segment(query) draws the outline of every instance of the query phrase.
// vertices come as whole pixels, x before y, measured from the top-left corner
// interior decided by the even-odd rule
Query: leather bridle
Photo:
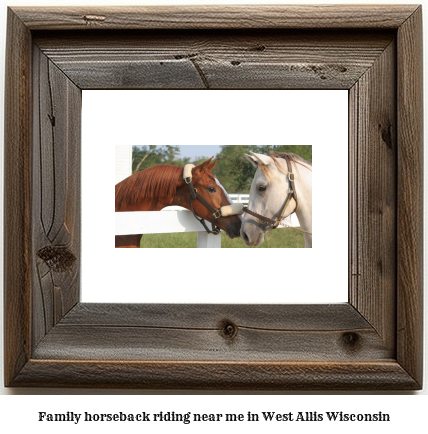
[[[216,224],[216,220],[220,217],[226,217],[230,215],[235,215],[242,214],[243,205],[239,204],[224,206],[220,207],[220,209],[216,209],[201,196],[197,191],[192,182],[191,169],[194,165],[187,165],[183,170],[183,177],[186,184],[188,185],[190,193],[190,207],[192,212],[194,216],[202,225],[208,234],[218,235],[220,232],[220,228]],[[196,199],[201,203],[212,213],[211,222],[212,227],[210,231],[204,219],[198,217],[194,210],[193,203]],[[237,206],[238,210],[233,208]],[[186,175],[190,175],[186,177]]]
[[[247,207],[242,208],[244,212],[249,214],[264,222],[262,226],[266,226],[273,225],[272,229],[276,229],[283,219],[289,216],[284,216],[285,211],[288,205],[293,197],[296,203],[296,207],[293,213],[297,208],[298,203],[297,200],[297,195],[294,180],[294,175],[291,170],[289,162],[286,159],[288,174],[287,173],[288,179],[289,187],[287,191],[287,196],[284,204],[280,210],[280,215],[276,219],[272,219],[261,215],[252,211]]]
[[[195,218],[202,224],[208,234],[218,235],[220,232],[220,228],[216,226],[216,219],[220,217],[221,213],[220,209],[217,210],[213,207],[198,193],[196,188],[193,185],[191,176],[185,179],[185,183],[189,186],[190,194],[190,204],[191,210]],[[196,199],[203,204],[211,213],[212,211],[212,217],[211,221],[212,229],[210,230],[207,225],[204,219],[198,217],[195,212],[193,207],[193,203]]]

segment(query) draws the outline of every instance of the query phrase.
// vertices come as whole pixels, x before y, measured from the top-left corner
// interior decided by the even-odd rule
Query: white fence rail
[[[197,248],[221,248],[221,234],[216,236],[208,234],[189,210],[180,211],[160,212],[156,211],[138,212],[119,212],[115,213],[115,235],[142,234],[193,232],[198,232],[197,243]]]
[[[244,194],[237,193],[233,194],[229,194],[229,197],[236,203],[241,203],[245,205],[248,205],[249,198],[249,194]]]
[[[235,204],[236,203],[241,203],[245,205],[248,205],[249,198],[249,194],[243,194],[237,193],[235,194],[229,194],[229,196]],[[170,206],[163,209],[161,210],[164,211],[174,211],[185,210],[185,208],[178,206]]]
[[[221,248],[221,233],[217,236],[206,233],[201,224],[195,218],[191,212],[187,210],[177,210],[179,211],[161,212],[156,211],[136,212],[119,212],[115,213],[115,235],[171,233],[193,232],[197,232],[197,248]],[[298,226],[291,221],[287,219],[285,223],[289,226]]]

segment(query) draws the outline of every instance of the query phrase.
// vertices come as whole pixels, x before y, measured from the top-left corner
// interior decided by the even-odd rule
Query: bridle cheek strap
[[[284,205],[282,209],[279,217],[277,218],[275,223],[273,229],[276,229],[283,219],[285,218],[284,215],[287,208],[292,199],[294,198],[296,203],[296,207],[294,211],[293,210],[294,213],[297,208],[297,195],[294,182],[294,174],[291,172],[288,173],[289,188],[287,192],[287,197]]]
[[[294,198],[296,203],[296,207],[293,213],[297,209],[298,203],[297,198],[297,194],[294,181],[294,175],[287,160],[288,178],[289,187],[287,191],[287,196],[284,204],[281,210],[279,217],[273,219],[263,216],[248,209],[248,207],[244,207],[243,210],[244,212],[249,214],[264,222],[265,227],[270,224],[273,225],[272,229],[276,229],[283,219],[285,218],[284,215],[290,201]]]
[[[225,217],[244,213],[242,204],[233,204],[224,206],[217,210],[213,207],[198,193],[196,188],[192,185],[192,170],[195,166],[191,164],[184,166],[183,173],[183,177],[186,183],[189,187],[190,193],[190,204],[191,210],[195,217],[203,226],[207,233],[217,235],[220,233],[220,228],[216,226],[215,220],[221,217]],[[210,230],[207,226],[204,219],[198,217],[195,212],[193,206],[194,199],[200,202],[212,213],[212,217],[211,221],[212,229]]]

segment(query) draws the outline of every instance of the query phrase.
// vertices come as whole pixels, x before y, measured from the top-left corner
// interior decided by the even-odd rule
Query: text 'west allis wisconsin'
[[[380,412],[376,413],[345,413],[340,411],[338,412],[326,412],[322,413],[318,412],[299,412],[295,414],[291,412],[287,413],[263,412],[261,413],[265,421],[281,421],[288,422],[286,421],[305,422],[320,422],[324,421],[337,422],[346,422],[350,421],[355,422],[389,422],[390,418],[389,414]]]
[[[161,411],[158,413],[149,413],[145,412],[135,413],[126,413],[122,412],[114,413],[79,413],[71,411],[64,413],[51,413],[43,412],[38,412],[38,422],[70,422],[77,424],[80,422],[88,422],[92,423],[103,422],[161,422],[165,423],[176,422],[180,422],[185,424],[203,422],[266,422],[264,423],[286,422],[390,422],[390,414],[380,412],[374,413],[345,413],[341,411],[329,412],[315,412],[317,411],[280,413],[271,411],[265,412],[255,413],[248,411],[247,414],[241,413],[236,413],[224,414],[220,413],[212,414],[187,412],[183,413],[171,411]]]

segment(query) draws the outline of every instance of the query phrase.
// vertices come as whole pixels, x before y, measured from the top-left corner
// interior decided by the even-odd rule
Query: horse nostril
[[[248,236],[245,232],[241,232],[241,236],[246,244],[247,242],[248,244],[249,240]]]

